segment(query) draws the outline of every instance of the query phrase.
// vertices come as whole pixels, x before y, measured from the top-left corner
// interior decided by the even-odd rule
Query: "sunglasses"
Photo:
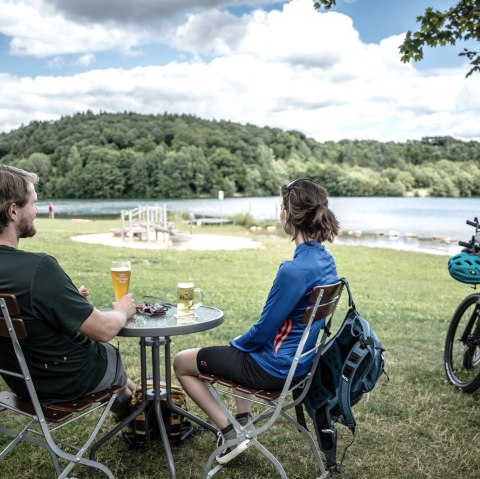
[[[168,310],[172,307],[172,303],[167,303],[162,301],[158,298],[150,296],[144,296],[144,305],[140,305],[136,307],[137,312],[150,316],[158,316],[165,315]]]
[[[315,183],[311,180],[306,178],[300,178],[292,181],[286,185],[285,184],[282,188],[288,191],[299,182],[304,181],[311,183]]]

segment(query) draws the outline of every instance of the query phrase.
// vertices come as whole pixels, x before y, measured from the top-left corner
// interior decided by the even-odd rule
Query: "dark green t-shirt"
[[[26,326],[28,338],[20,342],[40,400],[44,403],[75,399],[86,394],[97,386],[105,374],[107,363],[105,348],[101,344],[90,339],[78,331],[80,327],[93,311],[93,307],[78,291],[68,276],[53,257],[42,253],[31,253],[0,245],[0,292],[15,294],[19,303],[21,314]],[[0,338],[0,364],[8,366],[17,364],[9,338]],[[5,375],[4,379],[14,392],[22,396],[28,396],[23,381]]]

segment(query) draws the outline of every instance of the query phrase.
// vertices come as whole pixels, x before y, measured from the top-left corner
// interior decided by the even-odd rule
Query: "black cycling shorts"
[[[197,356],[197,367],[200,372],[204,374],[211,374],[225,378],[242,385],[256,389],[271,390],[278,390],[283,388],[285,380],[276,378],[265,371],[254,361],[250,354],[237,349],[231,346],[212,346],[199,349]]]

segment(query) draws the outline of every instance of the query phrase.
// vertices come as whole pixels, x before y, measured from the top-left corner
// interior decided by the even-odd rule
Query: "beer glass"
[[[129,285],[131,274],[131,266],[130,261],[124,260],[116,261],[112,261],[111,268],[111,274],[115,297],[115,300],[118,301],[122,297],[128,293]]]
[[[193,282],[181,282],[177,284],[177,318],[182,317],[195,317],[195,309],[200,306],[201,306],[201,302],[196,303],[194,302],[196,293],[200,296],[200,302],[202,299],[202,290],[199,288],[195,288]]]

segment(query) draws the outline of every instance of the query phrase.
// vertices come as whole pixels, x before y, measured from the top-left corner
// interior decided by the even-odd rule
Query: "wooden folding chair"
[[[11,442],[0,452],[0,462],[9,454],[17,444],[24,441],[44,447],[50,455],[58,479],[65,479],[76,464],[80,464],[100,470],[110,479],[115,479],[113,473],[102,463],[85,458],[85,454],[100,430],[117,396],[124,390],[125,386],[117,387],[113,386],[97,393],[80,398],[74,401],[51,404],[43,407],[40,403],[19,341],[26,339],[28,335],[25,325],[20,316],[20,312],[15,295],[0,294],[0,337],[10,337],[18,364],[18,369],[4,369],[0,363],[0,374],[23,379],[29,395],[28,399],[19,397],[11,391],[0,391],[0,413],[5,414],[14,413],[27,418],[26,424],[23,420],[19,429],[9,429],[5,427],[0,427],[0,433],[13,438]],[[79,447],[59,439],[57,432],[64,427],[84,418],[99,409],[103,409],[87,440]],[[60,463],[59,459],[67,463],[63,468]]]
[[[335,284],[315,287],[310,297],[310,305],[305,311],[302,322],[306,325],[284,385],[283,389],[278,391],[256,390],[213,375],[202,374],[198,377],[206,382],[207,386],[235,429],[237,437],[218,446],[211,454],[203,471],[202,479],[209,478],[218,472],[224,465],[219,464],[211,470],[212,463],[220,452],[226,448],[233,447],[247,440],[272,462],[282,478],[287,478],[284,468],[275,456],[263,445],[258,441],[258,436],[269,430],[280,416],[284,418],[304,435],[309,445],[321,472],[319,479],[329,476],[322,461],[318,446],[306,428],[287,412],[302,402],[308,391],[331,326],[332,319],[343,290],[344,283],[341,279]],[[223,399],[225,395],[245,398],[245,394],[250,395],[250,400],[261,410],[246,425],[241,426]],[[307,351],[304,350],[313,322],[324,319],[323,334],[319,334],[315,346]],[[307,375],[299,381],[293,381],[299,360],[306,355],[314,355],[311,367]]]

